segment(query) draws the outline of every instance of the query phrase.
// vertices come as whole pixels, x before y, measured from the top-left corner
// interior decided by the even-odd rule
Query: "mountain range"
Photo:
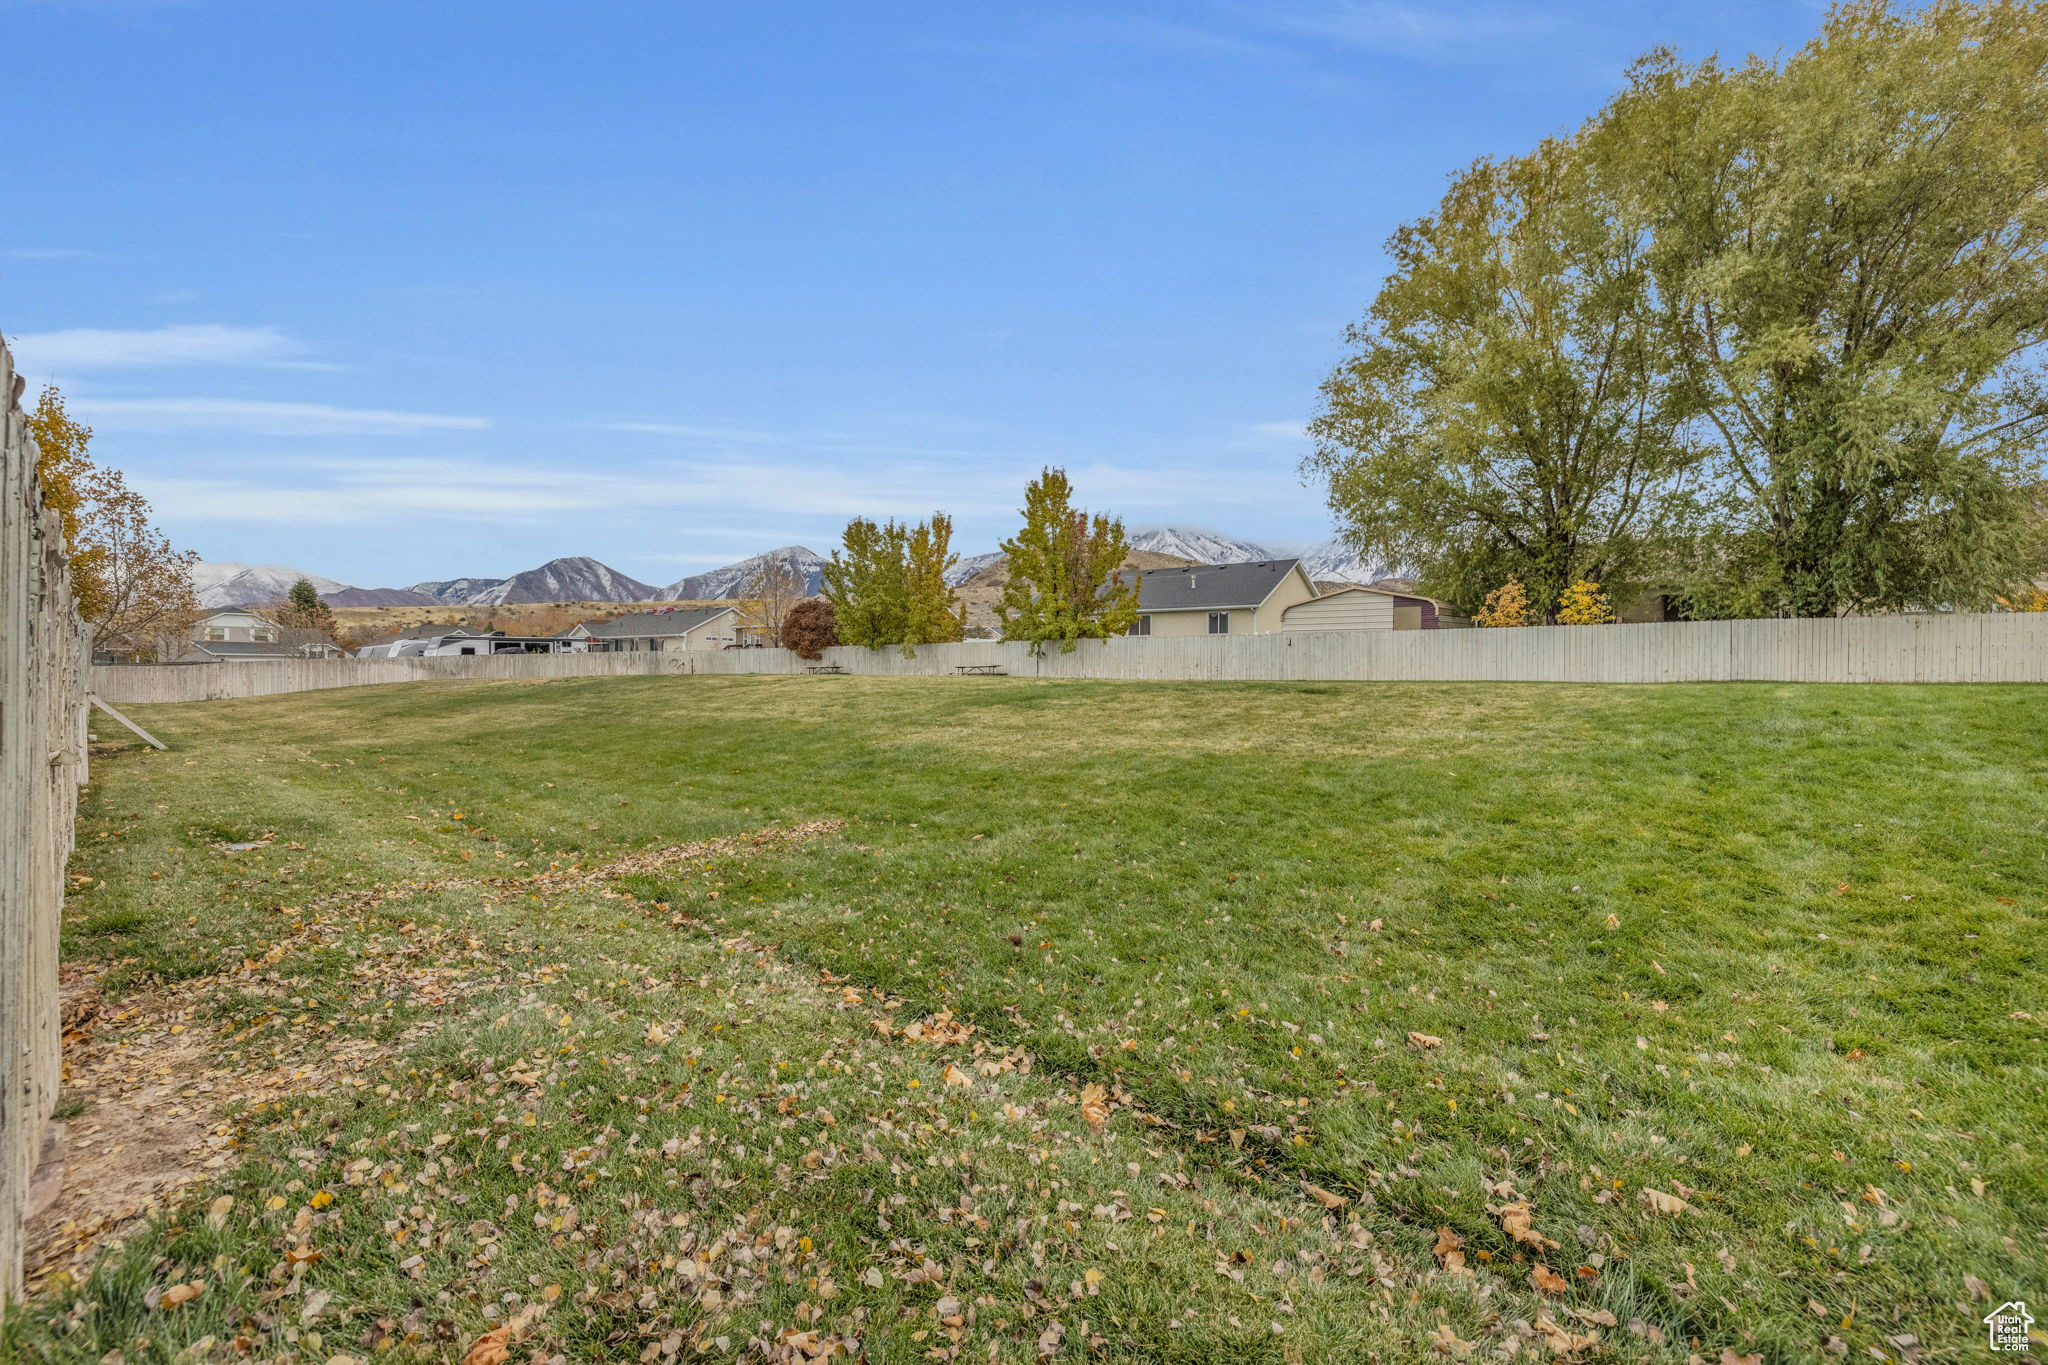
[[[407,588],[360,588],[290,567],[207,561],[194,566],[194,585],[201,604],[209,609],[280,601],[299,578],[308,578],[331,607],[430,605],[470,606],[543,602],[615,602],[727,600],[744,595],[745,584],[762,568],[777,563],[801,578],[805,593],[819,592],[825,559],[806,547],[791,544],[661,586],[644,583],[589,557],[563,557],[507,578],[468,577],[417,583]],[[1130,549],[1196,563],[1259,561],[1284,557],[1259,544],[1198,529],[1166,527],[1142,531],[1129,538]],[[1389,568],[1367,564],[1341,540],[1333,539],[1300,553],[1304,569],[1313,581],[1372,583],[1393,573]],[[956,588],[1004,559],[999,551],[963,557],[945,576]]]

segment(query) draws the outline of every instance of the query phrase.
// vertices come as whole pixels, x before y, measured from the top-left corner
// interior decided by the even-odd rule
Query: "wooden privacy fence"
[[[1798,621],[1760,620],[1495,630],[1299,632],[1253,636],[1123,639],[1082,642],[1071,654],[994,641],[922,647],[909,659],[895,649],[836,648],[823,661],[852,674],[943,677],[968,666],[991,665],[1013,676],[1145,680],[1315,680],[1630,683],[1733,681],[1892,683],[2048,682],[2048,613],[1930,615]],[[818,666],[781,649],[280,662],[97,668],[94,690],[115,704],[198,701],[391,682],[465,678],[488,680],[634,674],[802,674]]]
[[[62,536],[55,515],[44,506],[11,355],[0,344],[0,1306],[21,1288],[23,1225],[37,1165],[59,1087],[58,935],[65,864],[72,845],[77,787],[85,777],[85,638],[73,604]]]

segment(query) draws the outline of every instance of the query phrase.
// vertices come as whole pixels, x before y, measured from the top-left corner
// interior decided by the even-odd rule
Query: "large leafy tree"
[[[1940,0],[1913,11],[1867,0],[1834,8],[1816,39],[1785,62],[1682,64],[1666,53],[1646,59],[1588,137],[1608,181],[1633,185],[1653,235],[1651,257],[1662,317],[1698,433],[1716,452],[1715,534],[1702,539],[1690,575],[1693,609],[1704,614],[1811,616],[1920,606],[1987,607],[2038,564],[2042,525],[2033,492],[2048,414],[2038,361],[2048,310],[2048,5]]]
[[[906,608],[904,592],[907,530],[892,520],[884,524],[858,517],[847,523],[840,548],[834,549],[822,573],[822,595],[833,605],[839,638],[847,644],[869,647],[898,643],[903,639]]]
[[[944,576],[959,558],[951,550],[952,522],[945,513],[935,513],[929,521],[913,527],[905,538],[904,598],[905,614],[903,641],[907,655],[920,644],[957,642],[965,636],[965,605],[959,601]]]
[[[823,595],[834,609],[839,638],[846,644],[873,647],[901,645],[908,654],[921,644],[957,641],[964,635],[965,614],[943,576],[956,560],[950,549],[951,521],[944,513],[914,526],[857,518],[848,524],[840,547],[823,570]]]
[[[1364,320],[1347,335],[1356,350],[1325,382],[1306,471],[1323,481],[1348,538],[1368,559],[1412,567],[1427,590],[1469,612],[1504,581],[1523,583],[1535,612],[1548,616],[1569,584],[1591,578],[1625,597],[1654,577],[1658,554],[1691,505],[1688,477],[1697,460],[1669,382],[1670,356],[1660,333],[1648,266],[1650,236],[1641,215],[1606,190],[1578,139],[1548,141],[1524,157],[1476,163],[1456,176],[1435,213],[1400,229],[1388,244],[1395,265]]]
[[[200,612],[190,573],[197,554],[176,550],[154,523],[148,501],[127,485],[120,471],[93,462],[90,452],[92,429],[70,416],[60,390],[46,386],[27,421],[38,451],[38,473],[46,503],[57,511],[67,544],[74,593],[80,614],[90,628],[93,650],[121,649],[143,657],[167,657],[181,651]]]
[[[1056,641],[1063,652],[1071,652],[1079,638],[1103,639],[1126,633],[1138,617],[1136,587],[1116,577],[1129,549],[1121,521],[1073,508],[1071,482],[1063,469],[1047,468],[1026,487],[1023,529],[1000,547],[1008,558],[1008,576],[999,610],[1005,639],[1027,641],[1038,647]]]

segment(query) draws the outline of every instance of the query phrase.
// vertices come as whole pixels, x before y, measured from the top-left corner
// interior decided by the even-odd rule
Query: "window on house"
[[[226,629],[222,627],[208,627],[205,636],[206,640],[215,642],[226,641],[228,637]]]
[[[648,642],[648,650],[658,652],[664,647],[660,638],[651,638]]]
[[[1149,615],[1140,615],[1126,633],[1131,636],[1149,636],[1151,632],[1151,619]]]
[[[265,628],[254,628],[251,633],[251,638],[256,641],[263,642],[269,642],[275,640],[275,633]]]
[[[1208,634],[1228,634],[1230,630],[1230,613],[1226,612],[1211,612],[1208,616]]]

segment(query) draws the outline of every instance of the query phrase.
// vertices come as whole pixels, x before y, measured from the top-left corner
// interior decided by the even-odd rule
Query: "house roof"
[[[274,642],[265,641],[200,641],[193,644],[192,648],[205,653],[222,657],[266,657],[289,658],[299,657],[297,649]]]
[[[473,637],[480,638],[490,635],[503,635],[503,631],[486,631],[462,625],[449,623],[425,623],[405,630],[383,642],[387,643],[393,640],[425,639],[445,637]]]
[[[1138,571],[1124,570],[1117,577],[1125,582],[1137,581],[1140,611],[1148,613],[1181,610],[1210,610],[1257,607],[1300,564],[1297,558],[1263,561],[1187,566]]]
[[[584,629],[594,638],[659,637],[680,636],[702,624],[735,611],[732,607],[706,607],[632,613],[605,621],[584,623]]]

